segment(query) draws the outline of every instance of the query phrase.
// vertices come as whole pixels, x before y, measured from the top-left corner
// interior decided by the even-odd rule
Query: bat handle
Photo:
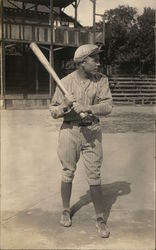
[[[89,113],[85,113],[81,112],[80,115],[80,116],[82,119],[86,117],[88,114]],[[74,102],[73,105],[74,108],[74,104],[77,102]]]

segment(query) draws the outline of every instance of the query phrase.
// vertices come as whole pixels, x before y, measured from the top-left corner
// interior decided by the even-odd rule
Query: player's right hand
[[[73,94],[69,94],[64,97],[64,102],[65,106],[70,107],[72,107],[73,104],[76,100]]]

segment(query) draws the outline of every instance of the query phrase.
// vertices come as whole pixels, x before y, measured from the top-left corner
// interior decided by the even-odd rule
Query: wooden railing
[[[137,104],[155,104],[156,102],[156,78],[153,76],[145,76],[125,77],[121,76],[119,77],[115,76],[111,76],[109,79],[112,94],[114,103],[118,103]]]
[[[47,25],[22,24],[10,23],[4,23],[4,40],[8,41],[25,42],[37,41],[38,43],[51,44],[51,28]],[[83,30],[85,29],[80,29],[65,27],[54,27],[53,30],[53,44],[65,46],[78,46],[82,44],[88,43],[92,43],[93,41],[93,35],[91,31]]]

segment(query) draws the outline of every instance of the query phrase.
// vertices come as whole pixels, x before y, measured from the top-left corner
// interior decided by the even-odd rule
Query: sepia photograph
[[[45,0],[0,0],[0,130],[0,250],[7,250],[114,250],[156,250],[155,229],[156,152],[156,0]]]

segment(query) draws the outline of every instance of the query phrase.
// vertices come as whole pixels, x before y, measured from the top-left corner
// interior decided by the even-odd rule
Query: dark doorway
[[[49,75],[33,53],[26,45],[21,45],[20,50],[21,51],[17,50],[17,46],[15,46],[14,53],[6,55],[5,60],[5,93],[8,94],[25,94],[23,95],[32,94],[49,94]],[[47,58],[49,57],[49,53],[48,51],[44,51],[44,53]]]

